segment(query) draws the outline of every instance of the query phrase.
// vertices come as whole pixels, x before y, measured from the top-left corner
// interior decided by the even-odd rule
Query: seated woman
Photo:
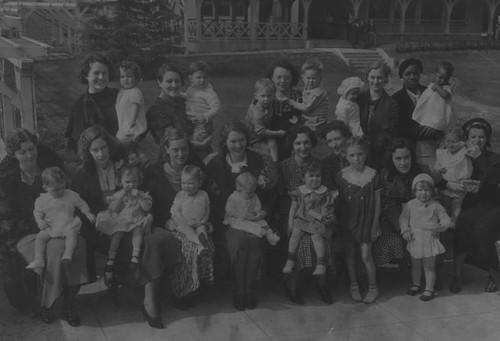
[[[79,155],[82,161],[82,165],[76,172],[71,187],[76,192],[89,204],[92,213],[96,214],[107,209],[106,198],[119,190],[117,172],[124,163],[121,153],[116,149],[116,141],[101,126],[93,126],[88,128],[81,134],[78,146]],[[140,285],[144,285],[145,291],[143,313],[150,326],[154,328],[164,328],[159,311],[160,305],[158,298],[158,288],[160,278],[166,270],[170,270],[181,261],[180,248],[175,238],[161,226],[154,226],[151,233],[144,238],[142,252],[139,263],[134,276]],[[113,272],[105,273],[105,280],[112,285],[116,285],[118,279],[125,277],[130,272],[130,256],[132,252],[131,233],[128,233],[123,239],[113,264]],[[107,254],[107,250],[98,250]]]
[[[313,158],[311,152],[316,144],[316,137],[314,133],[310,128],[299,125],[291,130],[287,137],[287,146],[293,151],[291,157],[283,161],[278,164],[278,170],[284,190],[288,193],[296,189],[300,186],[304,184],[304,169]],[[296,260],[295,265],[291,274],[287,276],[285,289],[288,298],[293,302],[297,304],[305,304],[298,285],[299,275],[304,271],[312,271],[316,266],[316,256],[310,234],[304,233],[300,241],[296,256]],[[288,216],[291,204],[291,200],[288,194],[283,193],[279,201],[279,214],[281,227],[287,229]],[[332,300],[327,281],[327,274],[317,276],[319,285],[319,289],[322,300],[327,304],[331,304]],[[325,257],[327,269],[333,265],[332,238],[333,229],[328,229],[325,233],[326,243]]]
[[[208,176],[215,182],[215,186],[212,190],[211,199],[214,205],[211,215],[211,220],[214,227],[214,236],[219,252],[223,255],[224,243],[224,237],[227,244],[227,248],[236,283],[233,305],[237,310],[252,309],[256,307],[255,282],[259,276],[259,272],[264,256],[265,239],[245,231],[227,227],[223,222],[225,215],[226,203],[229,197],[236,189],[236,179],[242,172],[249,171],[257,177],[258,183],[256,193],[263,207],[258,214],[253,216],[254,221],[265,219],[269,226],[273,227],[272,214],[276,196],[276,186],[278,182],[276,166],[270,157],[258,154],[248,149],[250,133],[247,127],[244,123],[235,120],[225,123],[220,131],[221,152],[212,158],[207,166]]]
[[[54,322],[53,305],[58,296],[64,295],[64,316],[70,325],[77,326],[81,323],[76,310],[75,298],[81,285],[95,280],[95,272],[91,266],[87,267],[86,240],[80,236],[71,262],[65,266],[61,261],[65,248],[64,239],[52,239],[47,243],[45,268],[39,273],[42,285],[41,302],[37,298],[37,277],[34,272],[25,269],[28,262],[33,261],[35,250],[35,233],[39,232],[33,213],[35,201],[43,191],[40,172],[49,167],[63,167],[62,162],[55,152],[40,144],[32,133],[25,129],[16,129],[9,134],[6,142],[8,155],[0,162],[0,259],[3,270],[4,287],[10,304],[18,309],[35,311],[40,307],[40,316],[45,323]]]
[[[377,238],[373,244],[372,252],[374,259],[376,265],[382,265],[393,262],[397,262],[402,266],[408,265],[409,260],[404,241],[401,235],[401,231],[399,223],[399,219],[404,204],[415,197],[412,188],[412,182],[415,176],[420,173],[420,168],[417,164],[409,141],[399,138],[394,140],[386,152],[385,166],[381,172],[382,187],[381,202],[380,227],[382,234]]]
[[[488,121],[481,118],[475,118],[466,122],[463,126],[464,131],[468,139],[468,144],[477,146],[481,152],[479,156],[473,159],[473,172],[472,179],[480,181],[478,190],[467,188],[461,183],[448,182],[445,186],[449,189],[467,192],[462,205],[462,212],[456,221],[454,248],[455,255],[454,264],[454,278],[449,290],[454,293],[460,292],[462,288],[462,281],[463,263],[468,255],[473,264],[488,272],[487,284],[485,288],[485,292],[496,292],[498,288],[498,282],[500,275],[498,253],[495,245],[500,236],[500,207],[500,155],[489,150],[492,133],[492,128]]]
[[[213,261],[214,247],[209,235],[206,241],[206,246],[199,244],[182,233],[182,229],[171,221],[172,216],[171,209],[178,192],[182,191],[181,174],[186,165],[194,165],[205,171],[205,166],[191,153],[188,135],[180,129],[170,128],[164,133],[164,140],[160,143],[165,147],[166,160],[150,167],[144,171],[144,190],[148,192],[153,199],[152,213],[154,218],[154,225],[163,228],[174,228],[172,235],[181,244],[182,260],[181,265],[172,270],[171,277],[171,288],[173,292],[175,305],[181,309],[187,309],[192,303],[193,294],[205,280],[207,284],[213,284]]]

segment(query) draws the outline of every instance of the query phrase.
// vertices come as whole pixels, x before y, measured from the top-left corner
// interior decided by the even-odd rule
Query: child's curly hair
[[[445,136],[451,136],[455,137],[458,141],[464,141],[464,143],[467,139],[467,137],[464,130],[463,130],[461,126],[456,126],[447,130]]]
[[[188,68],[188,74],[191,75],[199,71],[203,72],[204,74],[208,76],[210,74],[211,70],[209,64],[204,61],[197,61],[192,63],[191,63]]]
[[[313,174],[317,173],[321,174],[321,164],[319,160],[312,158],[302,169],[302,175],[304,178],[306,174]]]
[[[301,68],[301,72],[303,73],[307,71],[308,70],[312,70],[319,74],[323,74],[324,65],[322,61],[318,58],[314,57],[305,61]]]
[[[135,173],[137,176],[139,184],[141,184],[143,179],[143,174],[140,167],[138,165],[134,164],[124,164],[120,169],[118,173],[118,178],[117,180],[121,183],[123,176]]]
[[[366,140],[362,137],[356,136],[357,137],[352,137],[346,140],[344,144],[344,153],[346,153],[348,149],[349,148],[353,146],[358,146],[362,148],[367,155],[368,155],[369,151],[369,146]]]
[[[200,183],[200,184],[203,183],[205,176],[203,172],[200,167],[193,165],[187,165],[183,168],[182,173],[193,177],[197,179]]]
[[[43,170],[41,176],[42,184],[46,186],[49,186],[53,184],[59,184],[66,183],[67,181],[67,177],[65,172],[59,167],[50,167]]]
[[[142,79],[142,72],[140,67],[136,62],[127,60],[125,60],[120,63],[119,68],[120,70],[131,71],[136,79],[138,81]]]

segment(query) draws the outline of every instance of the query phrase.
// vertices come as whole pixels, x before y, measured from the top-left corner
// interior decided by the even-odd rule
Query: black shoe
[[[415,296],[420,292],[421,288],[419,285],[412,285],[407,291],[407,295],[411,296]]]
[[[496,283],[495,279],[492,277],[488,276],[488,282],[486,287],[485,288],[485,292],[493,293],[494,292],[498,291],[498,286]]]
[[[246,303],[245,300],[245,295],[243,294],[235,294],[233,300],[233,306],[239,311],[243,311],[245,308]]]
[[[333,303],[332,297],[330,291],[327,287],[320,287],[320,290],[319,288],[321,298],[324,303],[329,304],[329,305]]]
[[[73,306],[66,309],[65,308],[64,314],[64,318],[68,323],[70,325],[74,327],[76,327],[80,326],[80,317],[77,312],[75,307]]]
[[[255,309],[256,307],[257,301],[254,293],[252,291],[251,293],[247,293],[245,297],[245,307],[248,309]]]
[[[434,297],[435,299],[435,292],[430,290],[424,290],[423,294],[419,297],[420,300],[426,302],[432,300]]]
[[[149,326],[156,329],[164,329],[165,327],[161,319],[161,315],[160,314],[155,317],[151,317],[146,311],[143,305],[142,307],[142,311],[144,320],[148,322]]]
[[[305,303],[301,295],[296,291],[291,291],[285,284],[285,295],[288,299],[294,303],[299,305],[303,305]]]
[[[42,321],[48,324],[54,322],[55,318],[53,312],[51,308],[41,307],[40,308],[39,315]]]

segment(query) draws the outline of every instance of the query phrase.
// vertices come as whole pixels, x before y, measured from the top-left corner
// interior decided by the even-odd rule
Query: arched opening
[[[349,1],[316,1],[312,1],[309,11],[309,39],[347,39],[347,22],[349,10],[351,5]]]

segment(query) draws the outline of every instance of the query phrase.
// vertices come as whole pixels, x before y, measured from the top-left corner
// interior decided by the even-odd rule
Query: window
[[[214,18],[215,14],[215,9],[214,5],[213,0],[205,0],[203,4],[202,3],[201,14],[202,18],[208,17],[209,18]]]
[[[391,1],[385,0],[376,0],[370,2],[369,13],[369,17],[379,21],[389,21],[389,14],[391,10],[392,6],[391,5]]]
[[[405,21],[408,22],[415,22],[416,6],[416,0],[413,0],[408,6],[405,15]],[[401,18],[401,7],[398,1],[396,0],[395,0],[395,4],[394,8],[395,11],[394,16],[396,20],[396,21],[400,22]]]
[[[431,0],[424,0],[422,3],[422,14],[421,21],[424,23],[432,23],[441,22],[442,18],[443,5],[441,1]]]
[[[463,23],[466,21],[467,11],[467,4],[465,1],[461,0],[456,3],[451,14],[451,22],[454,22]]]

